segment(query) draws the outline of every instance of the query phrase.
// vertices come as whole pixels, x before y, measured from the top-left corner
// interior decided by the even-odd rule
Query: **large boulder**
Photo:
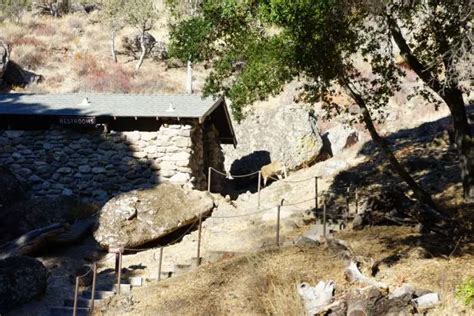
[[[48,271],[42,263],[34,258],[21,256],[17,257],[12,257],[4,260],[0,260],[0,314],[6,313],[18,305],[23,304],[43,294],[46,290],[47,285]]]
[[[212,211],[214,204],[212,197],[206,192],[187,190],[178,185],[169,183],[163,183],[151,189],[131,191],[115,197],[106,203],[100,212],[98,220],[98,227],[94,233],[95,240],[103,247],[137,247],[162,237],[196,220],[200,214],[206,214]]]
[[[328,143],[327,145],[331,148],[327,148],[329,153],[333,156],[338,155],[342,150],[351,146],[358,142],[358,134],[356,130],[348,126],[340,124],[330,129],[325,133],[323,137],[327,135]]]
[[[295,169],[301,166],[309,165],[315,162],[323,146],[323,142],[316,125],[316,121],[307,110],[293,106],[285,106],[274,109],[258,110],[239,124],[235,124],[236,136],[239,142],[237,149],[227,145],[224,149],[225,153],[226,169],[235,174],[242,174],[259,170],[263,164],[277,160],[283,162],[288,169]]]

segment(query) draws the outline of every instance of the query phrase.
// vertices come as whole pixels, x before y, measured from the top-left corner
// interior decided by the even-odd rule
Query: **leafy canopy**
[[[204,0],[199,14],[183,20],[172,27],[170,51],[172,55],[183,60],[204,61],[212,61],[212,71],[207,80],[205,87],[205,94],[225,94],[232,102],[233,115],[240,120],[243,116],[245,107],[256,101],[281,92],[285,84],[295,79],[301,79],[305,83],[301,95],[304,100],[310,102],[321,100],[325,101],[329,115],[341,112],[341,108],[332,101],[332,96],[338,93],[333,84],[342,80],[351,81],[360,92],[369,91],[367,103],[375,109],[379,109],[398,88],[398,76],[400,72],[393,64],[393,57],[381,46],[388,41],[386,29],[378,25],[381,21],[370,20],[368,14],[349,1],[327,0],[300,0],[296,1],[284,0]],[[352,58],[354,54],[362,54],[371,66],[370,78],[366,78],[354,68]]]

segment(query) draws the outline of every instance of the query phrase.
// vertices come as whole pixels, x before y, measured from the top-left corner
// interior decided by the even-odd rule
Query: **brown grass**
[[[314,284],[320,280],[334,279],[338,285],[336,292],[347,285],[341,273],[343,266],[332,255],[322,251],[322,247],[307,248],[289,247],[279,250],[269,250],[258,254],[236,257],[216,263],[203,266],[194,273],[190,273],[138,290],[134,294],[134,300],[139,302],[128,313],[112,308],[107,310],[106,314],[154,315],[161,314],[193,315],[260,314],[287,315],[302,315],[303,307],[296,291],[297,284],[304,281]]]
[[[132,299],[134,303],[123,308],[125,298],[117,298],[101,313],[109,315],[155,315],[159,314],[194,315],[303,315],[303,307],[296,291],[297,284],[304,281],[314,285],[319,281],[331,279],[336,281],[336,298],[359,285],[348,283],[344,278],[344,267],[340,259],[336,258],[325,246],[300,248],[292,246],[278,250],[274,249],[255,254],[230,258],[213,264],[205,265],[193,272],[139,289],[134,290]],[[463,279],[474,275],[474,255],[466,245],[461,246],[457,256],[420,258],[418,254],[419,243],[415,239],[421,237],[414,229],[403,227],[378,227],[359,231],[345,231],[337,237],[347,240],[356,255],[380,259],[397,254],[405,255],[391,266],[383,265],[375,278],[388,284],[393,288],[407,282],[414,284],[418,288],[439,292],[442,304],[430,311],[427,315],[454,315],[469,314],[469,310],[454,298],[454,291]]]

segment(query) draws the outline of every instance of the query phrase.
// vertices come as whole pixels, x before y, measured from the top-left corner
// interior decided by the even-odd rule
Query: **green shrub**
[[[456,298],[460,300],[467,306],[474,305],[474,278],[469,278],[463,282],[457,287],[456,292]]]

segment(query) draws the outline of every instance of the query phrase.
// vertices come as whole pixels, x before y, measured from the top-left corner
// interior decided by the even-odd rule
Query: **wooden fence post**
[[[199,217],[198,235],[197,252],[197,266],[199,266],[201,262],[200,251],[201,244],[202,226],[202,214],[200,214]]]
[[[117,294],[120,294],[121,292],[121,281],[122,263],[122,251],[119,251],[118,254],[118,268],[117,285]]]
[[[74,298],[73,309],[73,316],[77,316],[78,298],[79,285],[80,277],[76,277]]]
[[[315,190],[315,213],[317,213],[319,207],[318,198],[318,178],[316,175],[315,180],[314,186]]]
[[[359,214],[359,210],[358,206],[359,198],[358,188],[356,186],[355,191],[355,214]]]
[[[280,219],[281,205],[278,205],[277,208],[277,216],[276,233],[276,244],[278,248],[280,245]]]
[[[326,197],[324,197],[323,200],[323,235],[325,239],[326,237]]]
[[[258,174],[258,209],[260,209],[260,204],[261,206],[260,200],[261,192],[260,194],[261,190],[261,171],[259,171]]]
[[[164,250],[163,246],[161,247],[160,248],[160,253],[158,269],[158,281],[161,281],[162,262],[163,258],[163,248]]]
[[[95,310],[94,309],[95,296],[96,284],[97,266],[97,265],[98,264],[94,263],[92,268],[93,276],[92,280],[91,297],[91,311]]]
[[[208,167],[208,193],[211,193],[211,167]]]

